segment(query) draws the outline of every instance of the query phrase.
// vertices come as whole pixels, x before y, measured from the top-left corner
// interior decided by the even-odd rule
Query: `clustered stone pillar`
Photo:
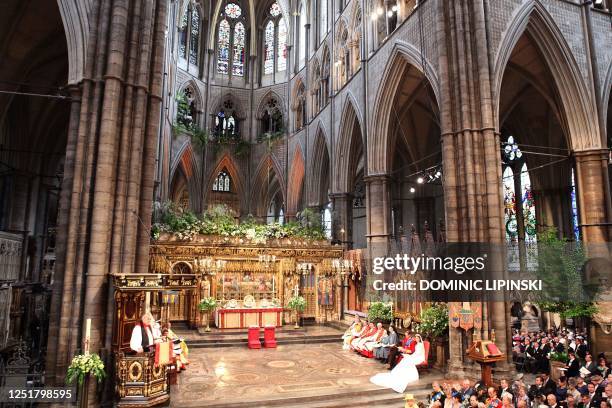
[[[92,28],[89,35],[84,78],[77,88],[71,89],[72,101],[68,141],[58,220],[58,254],[50,320],[47,368],[50,379],[62,384],[70,359],[81,348],[85,319],[92,318],[90,350],[105,355],[110,351],[112,339],[113,301],[110,273],[147,273],[151,215],[157,142],[160,123],[167,2],[159,0],[102,0],[93,4],[89,16]]]
[[[484,8],[482,1],[458,0],[453,2],[439,2],[438,18],[439,70],[440,82],[442,149],[447,241],[457,243],[486,243],[500,247],[504,243],[503,226],[503,208],[501,200],[501,160],[499,150],[500,138],[495,125],[490,76],[487,62],[488,58]],[[510,318],[506,303],[485,301],[482,308],[483,328],[477,335],[487,340],[494,329],[498,346],[507,359],[496,364],[496,372],[506,376],[511,373]],[[465,356],[465,346],[471,337],[460,328],[450,328],[450,350],[449,375],[472,376],[479,372],[479,368]],[[499,255],[488,260],[489,268],[495,275],[504,273],[504,261]]]

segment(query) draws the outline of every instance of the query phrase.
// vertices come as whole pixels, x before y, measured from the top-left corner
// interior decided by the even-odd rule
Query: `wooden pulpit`
[[[492,367],[495,362],[504,360],[505,356],[501,352],[492,340],[476,340],[469,348],[467,352],[468,357],[479,363],[481,366],[481,380],[487,387],[493,385],[492,376]]]

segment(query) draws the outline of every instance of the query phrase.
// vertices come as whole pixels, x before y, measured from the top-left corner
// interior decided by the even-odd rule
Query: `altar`
[[[283,308],[278,307],[274,308],[248,308],[226,309],[218,309],[215,314],[215,325],[220,329],[243,328],[247,328],[253,326],[263,327],[271,325],[278,327],[282,325],[282,318]]]
[[[199,236],[194,240],[186,242],[162,236],[150,246],[150,273],[175,275],[194,274],[198,279],[197,290],[178,294],[168,301],[170,309],[182,312],[183,317],[172,313],[171,318],[185,322],[191,327],[201,329],[207,320],[219,329],[232,329],[271,325],[278,327],[295,321],[295,315],[288,305],[290,298],[300,295],[306,299],[306,308],[301,316],[320,322],[339,319],[342,306],[342,289],[351,272],[350,261],[343,258],[344,252],[342,247],[323,241],[312,241],[292,239],[281,239],[269,240],[265,245],[238,238],[226,238],[214,236]],[[208,318],[197,306],[204,298],[215,300],[217,306]]]

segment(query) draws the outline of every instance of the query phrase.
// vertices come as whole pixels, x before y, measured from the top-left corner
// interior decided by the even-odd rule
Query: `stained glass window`
[[[525,229],[525,240],[528,242],[536,242],[536,215],[535,204],[529,174],[526,163],[522,164],[521,171],[522,202],[523,204],[523,214]]]
[[[225,15],[230,18],[235,18],[233,19],[240,17],[242,14],[241,7],[234,3],[230,3],[228,4],[227,4],[224,10],[225,11]]]
[[[181,21],[179,28],[179,57],[186,59],[187,48],[188,22],[188,8],[183,15]]]
[[[274,17],[276,17],[280,15],[281,13],[281,9],[277,2],[274,2],[271,6],[269,11],[271,16]]]
[[[274,65],[274,34],[275,30],[274,23],[271,19],[265,26],[264,37],[264,74],[269,74],[273,73]]]
[[[228,192],[232,191],[231,190],[231,179],[227,171],[224,168],[218,175],[213,182],[212,191]]]
[[[279,23],[278,34],[277,59],[277,71],[281,72],[285,70],[287,65],[287,26],[284,18],[282,18]]]
[[[506,237],[509,242],[518,240],[517,207],[517,202],[522,203],[522,212],[524,223],[524,238],[526,243],[534,243],[537,241],[536,218],[536,209],[528,168],[523,155],[513,136],[509,136],[503,145],[502,156],[505,167],[503,175],[504,206],[506,226]],[[520,180],[520,194],[517,195],[516,189],[517,184],[516,177]]]
[[[575,179],[574,169],[572,167],[571,172],[571,197],[572,219],[573,229],[576,242],[580,240],[579,222],[578,213],[577,197]]]
[[[219,24],[218,39],[218,45],[217,68],[218,72],[222,74],[227,74],[229,71],[229,64],[230,42],[230,26],[227,20],[223,19]]]
[[[332,218],[331,203],[328,203],[325,207],[322,216],[322,222],[325,234],[328,240],[332,238]]]
[[[233,75],[240,76],[244,76],[245,49],[245,29],[243,24],[240,22],[235,25],[234,30],[234,47],[232,67],[232,71]]]
[[[506,238],[509,241],[516,241],[518,234],[517,230],[516,211],[515,193],[513,172],[510,167],[506,167],[503,173],[503,189],[505,222]]]
[[[190,43],[189,62],[194,65],[198,65],[199,48],[200,28],[200,18],[199,13],[197,7],[194,7],[192,11],[191,18],[191,36]]]

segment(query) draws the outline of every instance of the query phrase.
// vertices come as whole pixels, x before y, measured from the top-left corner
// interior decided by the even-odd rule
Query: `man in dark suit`
[[[548,373],[543,373],[541,374],[542,380],[543,395],[548,396],[550,394],[556,395],[556,391],[557,387],[555,382],[549,377]]]
[[[590,407],[597,408],[600,406],[602,397],[601,395],[597,394],[596,389],[596,385],[592,383],[588,383],[587,387],[588,389],[588,393]]]
[[[589,395],[585,393],[581,395],[581,402],[577,404],[578,408],[597,408],[593,405],[591,405],[589,397]]]
[[[501,379],[500,382],[500,386],[498,392],[498,394],[503,400],[504,394],[509,394],[511,397],[513,402],[514,400],[514,396],[512,390],[509,385],[507,380],[505,379]]]
[[[566,366],[567,370],[566,375],[568,378],[573,377],[578,377],[579,375],[580,363],[574,351],[570,351],[568,354],[569,358],[569,360]]]
[[[535,383],[529,388],[528,395],[531,401],[535,401],[533,400],[538,396],[542,396],[543,392],[543,381],[541,376],[536,376],[535,379]]]
[[[582,359],[585,359],[588,350],[587,346],[583,342],[582,338],[578,337],[577,337],[576,342],[576,355]]]

